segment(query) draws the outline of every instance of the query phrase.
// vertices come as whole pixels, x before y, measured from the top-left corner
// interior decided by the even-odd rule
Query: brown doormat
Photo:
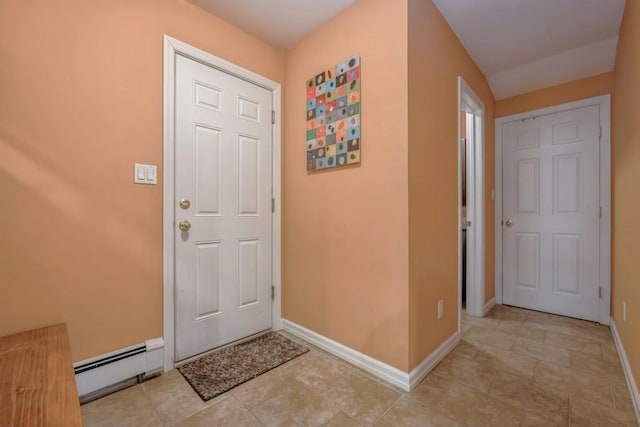
[[[255,339],[222,349],[180,366],[178,370],[185,378],[200,397],[206,401],[303,354],[309,351],[306,347],[296,343],[275,332],[270,332]]]

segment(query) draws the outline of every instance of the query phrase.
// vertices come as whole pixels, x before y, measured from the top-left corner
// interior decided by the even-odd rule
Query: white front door
[[[266,89],[178,54],[176,58],[175,201],[176,357],[177,361],[271,328],[272,302],[272,140],[272,92]]]
[[[596,105],[503,124],[503,303],[526,308],[595,321],[599,320],[599,215],[599,169],[600,107]]]

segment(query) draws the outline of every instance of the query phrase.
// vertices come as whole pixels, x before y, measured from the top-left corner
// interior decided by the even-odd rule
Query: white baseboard
[[[460,339],[457,332],[448,339],[409,373],[403,371],[355,350],[290,321],[282,319],[282,329],[358,367],[385,381],[406,391],[411,391],[456,345]]]
[[[426,377],[428,373],[436,367],[439,362],[443,359],[456,347],[460,340],[460,333],[457,331],[446,340],[411,371],[409,375],[410,379],[410,390],[414,390],[417,385]]]
[[[497,298],[493,297],[485,304],[484,311],[483,315],[486,316],[489,312],[496,304],[496,299]]]
[[[74,370],[85,370],[75,375],[79,396],[83,396],[98,390],[142,374],[148,374],[156,372],[163,368],[164,348],[164,338],[154,338],[133,346],[74,363]]]
[[[621,361],[627,382],[628,387],[638,423],[640,424],[640,395],[637,384],[633,375],[624,347],[617,330],[614,319],[611,317],[610,326],[614,339],[615,344]]]

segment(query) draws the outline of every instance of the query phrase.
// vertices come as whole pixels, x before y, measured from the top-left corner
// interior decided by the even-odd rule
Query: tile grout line
[[[243,405],[243,401],[242,403],[239,398],[238,398],[234,395],[230,393],[228,398],[232,398],[239,404],[241,408],[245,409],[260,425],[265,426],[267,425],[262,421],[262,420],[258,418],[256,414],[253,413],[250,409]]]
[[[377,425],[398,403],[402,398],[404,394],[400,394],[398,397],[390,407],[385,411],[371,424],[369,425],[373,426]]]
[[[148,394],[144,386],[144,382],[137,385],[139,385],[146,399],[153,407],[153,411],[160,422],[164,425],[172,425],[169,423],[165,422],[165,421],[162,416],[158,413],[157,409],[157,405],[155,405],[153,400]]]
[[[573,408],[572,410],[573,404],[573,395],[571,392],[569,395],[569,415],[568,413],[569,421],[569,427],[571,427],[572,423],[572,416]]]
[[[147,401],[153,406],[153,410],[156,415],[156,416],[163,426],[167,425],[170,426],[176,424],[174,423],[170,423],[165,420],[157,410],[158,407],[153,400],[147,391],[143,381],[143,383],[138,384],[140,387]]]
[[[613,404],[613,408],[616,409],[617,409],[615,394],[613,391],[613,386],[612,381],[613,380],[609,379],[609,389],[611,397]]]

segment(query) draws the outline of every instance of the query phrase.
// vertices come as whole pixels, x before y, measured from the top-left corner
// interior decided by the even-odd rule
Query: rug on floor
[[[221,349],[180,366],[178,370],[185,378],[200,397],[206,401],[303,354],[310,350],[305,347],[296,343],[275,332],[271,332],[252,340]]]

